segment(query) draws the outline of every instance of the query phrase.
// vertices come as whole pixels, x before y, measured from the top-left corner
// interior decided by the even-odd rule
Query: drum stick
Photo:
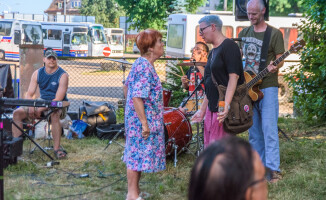
[[[182,76],[173,72],[168,72],[171,73],[181,78]],[[188,79],[186,80],[192,82],[194,82]]]
[[[184,77],[185,74],[183,70],[182,66],[179,66]]]

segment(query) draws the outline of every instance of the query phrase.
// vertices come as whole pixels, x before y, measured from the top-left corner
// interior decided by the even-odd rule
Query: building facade
[[[80,11],[82,0],[53,0],[48,9],[44,11],[48,16],[48,21],[62,21],[58,19],[64,18],[65,13],[67,15],[81,16]],[[65,1],[66,2],[66,10],[65,8]]]

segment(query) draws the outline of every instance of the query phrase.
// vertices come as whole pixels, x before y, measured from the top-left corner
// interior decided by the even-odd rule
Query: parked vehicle
[[[124,50],[124,30],[119,28],[104,28],[104,30],[106,37],[108,45],[111,51],[110,57],[114,57],[123,56]]]
[[[191,48],[194,47],[196,42],[200,41],[204,42],[199,33],[199,26],[198,22],[202,17],[207,16],[202,14],[171,14],[168,18],[168,31],[167,36],[166,55],[170,57],[191,57]],[[280,29],[283,34],[284,38],[284,45],[286,50],[290,47],[292,42],[296,42],[298,37],[298,32],[297,27],[300,23],[303,18],[297,17],[269,17],[269,21],[267,21],[268,24],[275,27]],[[223,23],[222,31],[225,36],[229,38],[237,38],[240,31],[244,28],[250,26],[250,21],[235,21],[235,16],[231,15],[224,15],[220,14],[219,16]],[[298,55],[289,55],[288,60],[299,59]]]
[[[88,56],[88,42],[87,40],[88,28],[85,24],[75,23],[67,23],[45,22],[41,22],[42,26],[43,34],[44,45],[44,49],[51,47],[54,51],[55,50],[58,56],[79,57],[84,57]]]
[[[133,52],[134,54],[139,53],[140,53],[140,51],[136,44],[136,42],[134,42],[133,48]]]
[[[0,19],[0,60],[11,60],[18,61],[20,57],[19,54],[19,44],[34,45],[42,45],[43,43],[42,30],[40,22],[11,19]]]
[[[105,36],[104,29],[102,24],[83,23],[80,24],[84,24],[88,26],[88,35],[90,39],[88,43],[88,56],[96,57],[103,56],[104,56],[103,52],[104,48],[108,47],[107,41]]]
[[[168,18],[168,27],[166,51],[166,56],[170,57],[187,58],[191,57],[191,48],[194,47],[196,42],[200,41],[204,42],[199,33],[199,27],[198,20],[207,15],[197,14],[171,14]],[[270,25],[279,29],[283,33],[285,50],[288,50],[292,44],[296,42],[299,35],[297,27],[304,18],[298,17],[275,17],[271,16],[267,22]],[[284,80],[283,75],[290,72],[292,66],[298,66],[300,59],[299,54],[290,54],[285,60],[284,66],[279,71],[279,101],[290,101],[292,97],[292,92],[290,91],[286,81]],[[235,21],[235,16],[219,14],[219,16],[223,23],[222,31],[225,36],[229,38],[238,38],[238,35],[243,28],[250,26],[250,21]]]

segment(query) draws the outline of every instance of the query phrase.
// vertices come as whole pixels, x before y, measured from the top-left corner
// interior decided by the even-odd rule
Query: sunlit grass
[[[89,137],[81,140],[69,140],[62,138],[62,144],[68,152],[68,159],[60,161],[59,165],[49,168],[44,167],[48,159],[38,150],[32,155],[27,152],[33,147],[28,140],[24,141],[24,152],[17,165],[10,165],[5,171],[5,199],[49,199],[53,198],[62,199],[111,199],[116,200],[125,199],[127,191],[126,172],[125,164],[121,161],[123,150],[119,145],[112,143],[105,151],[104,148],[108,145],[108,140],[100,140],[95,137]],[[301,120],[287,119],[279,119],[279,127],[293,140],[289,141],[280,133],[281,164],[283,179],[274,185],[269,184],[269,199],[325,199],[326,195],[326,130],[325,126],[307,126]],[[141,190],[151,194],[150,199],[186,199],[190,172],[195,159],[193,155],[188,153],[184,153],[178,156],[177,167],[174,167],[173,159],[167,159],[167,170],[153,174],[143,174],[140,184]],[[248,138],[247,133],[242,133],[239,137]],[[88,178],[81,178],[81,174],[89,174]],[[190,148],[195,152],[196,148],[194,143]],[[119,138],[118,143],[124,144],[124,140]]]

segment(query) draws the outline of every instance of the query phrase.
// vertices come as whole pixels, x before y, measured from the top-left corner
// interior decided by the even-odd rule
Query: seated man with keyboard
[[[67,101],[67,97],[66,95],[68,87],[68,82],[69,80],[68,75],[62,68],[58,66],[57,61],[57,55],[55,51],[50,48],[45,50],[44,55],[43,61],[45,65],[41,68],[35,71],[32,75],[28,90],[26,94],[25,99],[33,99],[38,86],[40,90],[40,98],[44,100],[57,101]],[[65,118],[66,112],[66,108],[54,110],[51,115],[52,132],[54,153],[57,159],[65,158],[67,153],[60,146],[60,140],[62,133],[62,127],[59,120]],[[26,119],[30,120],[42,118],[49,108],[43,107],[20,107],[14,111],[13,116],[13,120],[20,128],[24,127],[22,121]],[[12,127],[13,137],[18,137],[23,134],[13,123]]]

